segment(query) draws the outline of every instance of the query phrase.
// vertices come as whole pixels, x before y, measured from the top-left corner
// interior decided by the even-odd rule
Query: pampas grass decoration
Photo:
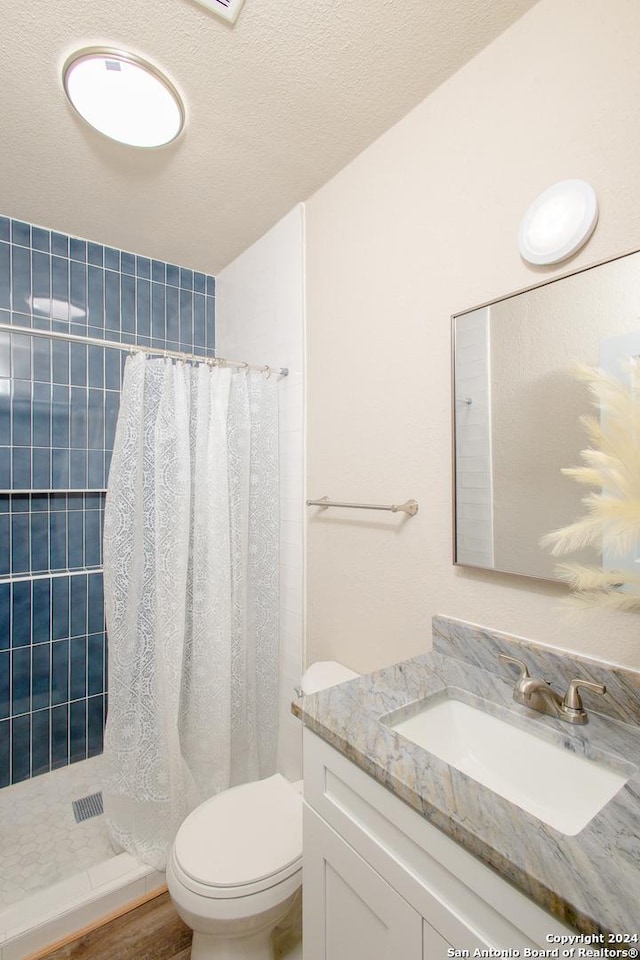
[[[630,359],[627,369],[630,380],[629,385],[600,369],[582,365],[576,369],[576,378],[588,384],[592,404],[600,411],[600,417],[584,416],[579,418],[587,433],[591,446],[580,453],[584,466],[562,469],[564,474],[572,477],[580,484],[599,488],[599,492],[590,492],[582,500],[587,513],[573,523],[543,537],[540,544],[552,547],[552,554],[557,556],[575,551],[591,545],[601,548],[604,540],[613,555],[623,557],[640,549],[640,370],[637,363]],[[569,562],[557,566],[557,573],[573,589],[573,600],[583,606],[601,605],[607,608],[631,612],[640,610],[640,576],[625,570],[615,570]]]

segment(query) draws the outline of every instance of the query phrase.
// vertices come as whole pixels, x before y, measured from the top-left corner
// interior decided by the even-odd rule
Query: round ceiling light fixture
[[[569,179],[557,183],[547,189],[534,201],[525,214],[519,228],[518,243],[521,256],[531,264],[553,264],[566,259],[582,248],[592,234],[598,220],[598,208],[596,194],[588,182],[578,179]]]
[[[68,58],[63,69],[64,88],[71,105],[84,120],[101,133],[114,140],[132,146],[147,148],[168,144],[178,136],[184,125],[184,108],[181,98],[172,83],[154,66],[136,55],[105,47],[93,47],[78,51]]]

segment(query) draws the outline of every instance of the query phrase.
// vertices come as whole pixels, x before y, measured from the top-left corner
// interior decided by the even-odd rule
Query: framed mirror
[[[580,464],[579,451],[588,444],[579,417],[592,412],[586,386],[573,378],[572,369],[579,362],[616,371],[621,358],[640,354],[640,252],[635,252],[453,316],[453,351],[454,563],[553,580],[556,559],[538,544],[542,535],[574,521],[583,511],[580,501],[586,491],[561,473],[562,468]],[[575,559],[599,565],[600,559],[592,550]]]

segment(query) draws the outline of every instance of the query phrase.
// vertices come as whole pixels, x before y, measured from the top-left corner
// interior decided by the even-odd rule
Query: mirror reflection
[[[581,362],[618,372],[620,360],[630,355],[640,355],[640,252],[608,262],[453,317],[454,353],[454,472],[455,482],[454,563],[553,580],[556,559],[538,544],[542,535],[574,521],[583,511],[580,500],[585,491],[561,473],[562,468],[579,464],[579,451],[588,443],[578,418],[590,410],[587,387],[573,378],[571,369]],[[600,556],[592,549],[574,557],[587,563],[600,564]]]

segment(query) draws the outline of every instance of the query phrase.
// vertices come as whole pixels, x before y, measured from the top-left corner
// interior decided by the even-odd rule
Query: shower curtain
[[[105,737],[104,809],[113,841],[143,861],[163,870],[169,848],[183,818],[201,801],[230,786],[275,773],[277,728],[278,640],[278,510],[277,383],[261,375],[134,356],[127,360],[105,509],[104,536],[105,602],[109,643],[109,706]]]

